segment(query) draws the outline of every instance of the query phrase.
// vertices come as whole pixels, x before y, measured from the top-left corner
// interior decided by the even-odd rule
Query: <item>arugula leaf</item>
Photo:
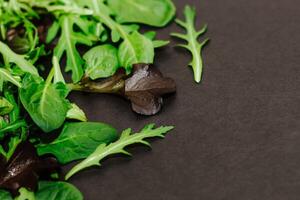
[[[5,60],[6,60],[10,63],[15,63],[19,68],[25,72],[26,72],[30,73],[34,75],[38,75],[38,71],[37,70],[32,63],[31,63],[24,58],[24,57],[13,52],[7,45],[0,41],[0,53],[3,55],[4,59]]]
[[[63,83],[59,83],[53,84],[48,80],[46,82],[40,77],[35,76],[28,74],[24,77],[22,84],[23,85],[19,92],[20,99],[23,105],[35,123],[45,132],[50,132],[60,127],[64,123],[67,113],[70,108],[70,104],[65,98],[68,92],[68,90]]]
[[[128,73],[131,72],[132,65],[138,63],[153,63],[154,59],[154,47],[152,41],[143,35],[138,33],[135,26],[125,26],[118,23],[113,20],[110,15],[112,14],[111,10],[104,4],[103,0],[82,0],[81,4],[93,10],[95,18],[101,22],[111,29],[112,35],[112,39],[115,43],[122,37],[123,41],[120,45],[118,54],[120,65],[125,68]]]
[[[56,156],[60,163],[65,164],[72,161],[85,158],[89,155],[101,144],[109,144],[117,139],[117,132],[114,128],[109,125],[101,123],[85,122],[78,123],[67,123],[64,127],[59,137],[49,144],[41,144],[37,146],[38,152],[39,155],[52,154]]]
[[[188,42],[188,44],[178,45],[181,47],[185,48],[191,52],[193,59],[191,63],[188,65],[193,68],[194,74],[194,78],[197,83],[200,83],[202,78],[203,67],[203,63],[201,55],[203,47],[206,45],[209,40],[208,38],[201,43],[198,42],[198,37],[205,33],[207,29],[207,28],[206,24],[200,31],[195,31],[195,25],[196,10],[194,7],[186,6],[184,10],[184,14],[186,19],[186,23],[178,19],[177,18],[176,23],[186,29],[187,32],[186,35],[179,33],[172,33],[171,35],[175,37],[179,38]]]
[[[155,124],[151,124],[142,129],[140,133],[135,134],[131,134],[131,129],[124,130],[120,137],[117,141],[108,145],[107,144],[103,144],[99,145],[95,151],[84,160],[78,164],[73,167],[68,173],[65,178],[68,179],[75,174],[84,169],[93,166],[100,166],[100,161],[104,158],[110,155],[115,154],[121,154],[130,155],[124,148],[130,145],[139,143],[147,146],[151,146],[150,145],[145,139],[149,138],[158,137],[164,138],[164,134],[173,129],[174,127],[170,126],[157,128],[155,130]]]
[[[47,199],[56,200],[83,200],[83,197],[79,190],[74,186],[69,183],[65,182],[50,182],[42,181],[40,182],[39,183],[39,189],[36,193],[36,200],[43,200]]]
[[[97,46],[89,50],[83,57],[86,62],[86,71],[85,71],[87,76],[94,80],[100,78],[106,78],[112,76],[116,72],[119,67],[118,56],[118,51],[114,46],[110,45],[106,44],[108,45],[103,45]]]
[[[116,16],[117,22],[122,23],[134,22],[135,23],[141,23],[149,25],[158,27],[162,27],[169,23],[175,15],[176,9],[174,5],[171,0],[146,0],[148,1],[142,0],[107,0],[108,5],[112,10]]]
[[[96,38],[89,38],[84,32],[87,28],[82,25],[80,18],[72,15],[63,15],[58,22],[61,28],[61,35],[57,45],[54,50],[54,56],[60,61],[65,51],[66,52],[67,58],[67,62],[65,72],[72,71],[72,78],[73,82],[79,82],[83,75],[83,66],[84,62],[81,57],[81,56],[76,48],[76,44],[83,44],[89,46],[93,45],[92,40]],[[54,22],[55,30],[51,29],[51,37],[48,41],[52,39],[56,32],[57,34],[56,27],[57,26]],[[81,30],[81,32],[78,32],[73,29],[76,24]]]
[[[154,61],[154,47],[152,41],[150,40],[146,37],[136,31],[135,31],[127,37],[127,39],[122,42],[119,48],[119,54],[118,52],[120,64],[125,68],[128,73],[131,72],[132,66],[133,64],[142,63],[153,63]]]

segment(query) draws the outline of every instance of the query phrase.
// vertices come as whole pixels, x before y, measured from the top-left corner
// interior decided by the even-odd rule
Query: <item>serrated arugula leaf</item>
[[[144,139],[156,137],[164,138],[164,134],[173,129],[174,127],[170,126],[157,128],[156,129],[154,124],[151,124],[142,129],[140,133],[132,134],[130,129],[125,130],[117,141],[108,145],[106,144],[102,144],[90,155],[84,160],[75,166],[70,170],[66,176],[66,179],[68,179],[75,174],[84,169],[93,166],[100,166],[100,161],[104,158],[110,155],[116,154],[120,154],[131,155],[124,148],[130,145],[139,143],[147,146],[151,145]]]
[[[63,83],[59,83],[53,84],[49,81],[44,82],[43,78],[28,74],[23,78],[22,87],[19,91],[20,100],[27,111],[33,120],[42,130],[46,132],[50,132],[60,127],[64,122],[66,118],[67,113],[70,108],[70,104],[65,98],[69,91]]]
[[[83,197],[79,190],[74,186],[69,183],[65,182],[52,182],[43,181],[39,182],[39,188],[37,192],[36,193],[36,197],[35,195],[36,200],[43,200],[47,199],[56,200],[83,200]]]
[[[169,23],[175,15],[176,9],[174,5],[171,0],[146,0],[148,1],[142,0],[108,0],[108,5],[116,16],[117,21],[120,23],[129,23],[127,22],[141,23],[149,25],[158,27],[162,27]]]
[[[93,45],[92,41],[96,38],[90,38],[83,32],[86,31],[86,27],[82,25],[81,18],[71,15],[62,15],[59,21],[59,24],[61,29],[61,33],[59,41],[57,45],[54,50],[54,56],[60,61],[65,51],[66,53],[67,61],[65,71],[67,72],[72,71],[72,78],[73,82],[79,82],[84,74],[83,69],[84,62],[80,54],[76,48],[76,44],[83,44],[89,46]],[[51,36],[48,37],[48,43],[52,39],[57,31],[57,26],[55,23],[54,25],[52,25],[56,28],[50,29]],[[75,25],[81,28],[81,32],[78,32],[73,29]]]
[[[83,57],[86,62],[86,68],[85,72],[87,76],[94,80],[97,79],[102,78],[106,78],[112,76],[116,72],[119,67],[118,55],[118,51],[114,46],[106,44],[107,45],[103,45],[97,46],[89,50]]]
[[[200,31],[195,31],[195,24],[196,10],[194,7],[186,6],[184,10],[184,13],[186,21],[185,22],[178,19],[176,21],[177,24],[186,29],[186,34],[176,33],[172,33],[171,35],[180,39],[188,41],[187,42],[187,44],[179,45],[179,46],[184,48],[190,51],[192,55],[192,61],[189,65],[193,68],[194,74],[194,78],[197,83],[200,83],[202,78],[203,66],[203,61],[201,56],[203,47],[210,40],[208,39],[207,39],[200,43],[198,41],[199,36],[200,36],[205,33],[207,29],[207,28],[206,24]]]
[[[34,65],[25,59],[24,56],[14,53],[7,45],[0,41],[0,52],[3,56],[4,60],[10,63],[13,63],[17,65],[17,67],[18,67],[25,72],[26,72],[30,73],[34,75],[38,75],[38,72]]]
[[[41,155],[48,154],[52,154],[56,156],[60,163],[65,164],[72,161],[85,158],[89,155],[101,144],[109,144],[117,139],[117,132],[114,128],[109,125],[103,123],[85,122],[80,122],[78,123],[67,123],[64,127],[59,137],[49,144],[41,144],[37,146],[38,154]]]

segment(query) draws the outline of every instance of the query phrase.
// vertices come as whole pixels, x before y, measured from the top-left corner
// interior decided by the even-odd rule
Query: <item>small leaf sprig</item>
[[[99,145],[97,149],[84,160],[78,164],[73,167],[67,174],[65,178],[67,180],[75,174],[80,171],[86,168],[93,166],[101,166],[100,161],[106,157],[110,155],[117,154],[123,154],[131,156],[129,152],[124,149],[126,147],[133,144],[143,144],[147,146],[151,145],[144,139],[158,137],[163,138],[166,133],[174,128],[173,126],[163,126],[155,129],[155,124],[150,124],[143,128],[140,133],[132,134],[131,129],[127,129],[123,131],[119,139],[115,142],[108,145],[104,144]]]
[[[207,31],[207,25],[206,25],[199,31],[197,31],[195,27],[196,11],[195,7],[190,7],[192,6],[187,5],[184,10],[184,13],[186,21],[185,22],[179,19],[176,19],[176,23],[182,27],[186,29],[186,34],[178,33],[171,33],[171,36],[187,41],[187,44],[179,44],[178,46],[186,49],[190,51],[193,57],[191,63],[188,65],[193,68],[194,74],[194,78],[197,83],[200,83],[202,79],[203,67],[203,62],[202,55],[201,57],[203,47],[208,43],[209,39],[205,39],[204,41],[200,43],[198,42],[198,38],[202,35]]]

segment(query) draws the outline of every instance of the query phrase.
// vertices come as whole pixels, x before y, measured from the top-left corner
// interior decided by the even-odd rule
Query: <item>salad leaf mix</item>
[[[163,126],[156,128],[154,124],[147,125],[138,133],[133,134],[130,128],[120,134],[113,126],[98,122],[89,122],[82,108],[67,98],[71,92],[84,92],[114,94],[130,101],[133,112],[143,115],[155,115],[162,109],[163,97],[176,91],[176,85],[174,80],[163,75],[154,65],[155,49],[168,45],[169,41],[157,40],[155,31],[143,32],[139,26],[164,27],[175,18],[176,8],[171,0],[9,0],[0,0],[0,199],[35,200],[33,199],[82,200],[83,196],[80,191],[66,181],[82,170],[94,166],[99,166],[103,159],[111,155],[118,154],[130,155],[125,148],[133,144],[151,145],[145,139],[157,137],[163,138],[174,126]],[[200,52],[204,43],[200,44],[196,40],[206,29],[196,33],[193,22],[196,13],[188,6],[185,11],[187,22],[177,21],[177,23],[187,29],[187,36],[180,34],[172,34],[190,42],[186,46],[192,53],[196,82],[200,81],[202,65]],[[80,160],[65,176],[60,169],[65,165]]]

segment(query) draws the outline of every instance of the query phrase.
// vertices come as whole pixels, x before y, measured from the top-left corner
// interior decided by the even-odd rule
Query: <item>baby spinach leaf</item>
[[[76,165],[70,170],[66,176],[66,179],[68,179],[75,174],[84,169],[93,166],[100,166],[99,162],[109,155],[118,154],[120,154],[131,155],[131,154],[127,152],[124,148],[130,145],[139,143],[147,146],[151,145],[144,139],[156,137],[164,138],[164,134],[173,129],[174,127],[171,126],[155,128],[155,124],[151,124],[142,129],[140,133],[132,134],[130,129],[124,130],[119,139],[115,142],[107,145],[108,144],[100,144],[95,151],[91,154],[84,160],[78,164]]]
[[[46,82],[40,77],[35,76],[28,74],[24,78],[22,84],[23,85],[19,92],[20,99],[23,105],[33,120],[42,130],[46,132],[50,132],[60,127],[64,123],[67,113],[70,108],[70,104],[65,98],[68,91],[66,87],[63,83],[59,83],[53,84],[48,81]]]
[[[89,155],[101,144],[109,144],[117,139],[117,132],[114,128],[109,125],[101,123],[85,122],[81,122],[77,123],[67,123],[64,127],[59,137],[49,144],[41,144],[37,146],[38,151],[39,155],[52,154],[56,156],[60,163],[65,164],[72,161],[85,158]]]
[[[74,186],[69,183],[65,182],[52,182],[42,181],[40,182],[39,183],[39,189],[36,193],[36,200],[43,200],[47,199],[56,200],[83,200],[83,197],[79,190]]]
[[[106,45],[97,46],[89,50],[83,57],[86,62],[86,71],[85,71],[87,76],[94,80],[100,78],[106,78],[111,76],[116,72],[119,67],[118,56],[118,50],[113,46],[108,44]]]
[[[127,72],[131,72],[132,66],[133,64],[140,63],[153,63],[154,59],[154,47],[152,41],[150,40],[146,37],[136,31],[129,35],[128,35],[127,39],[122,42],[119,48],[119,52],[118,55],[121,66],[125,68]]]
[[[165,26],[169,22],[170,22],[175,15],[176,9],[174,5],[171,0],[150,0],[144,1],[146,0],[108,0],[108,5],[112,10],[116,16],[116,20],[120,23],[126,23],[130,22],[147,24],[152,26],[161,27]]]
[[[186,23],[178,19],[177,18],[176,23],[182,27],[187,30],[186,34],[176,33],[172,33],[171,35],[180,39],[187,41],[187,44],[178,45],[184,48],[191,52],[192,56],[192,60],[189,66],[191,66],[194,72],[194,78],[197,83],[200,83],[202,79],[203,67],[203,61],[201,56],[203,47],[206,45],[209,40],[210,39],[207,39],[200,43],[198,41],[199,36],[200,36],[206,32],[207,28],[206,24],[200,31],[196,31],[195,28],[196,9],[195,8],[190,6],[186,6],[184,10],[184,14],[186,19]]]

